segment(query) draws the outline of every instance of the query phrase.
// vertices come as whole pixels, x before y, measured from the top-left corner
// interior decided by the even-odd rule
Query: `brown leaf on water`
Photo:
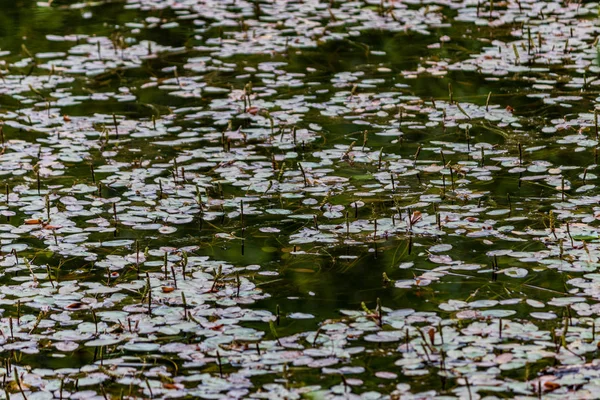
[[[252,115],[257,115],[259,111],[259,108],[254,106],[247,108],[246,112]]]
[[[543,385],[545,390],[548,391],[553,391],[561,387],[561,385],[555,382],[551,381],[545,381]]]
[[[421,220],[422,218],[421,212],[417,211],[414,211],[411,216],[410,219],[411,225],[413,225]]]
[[[22,388],[24,390],[25,390],[31,387],[31,386],[21,381],[21,383],[20,381],[21,387],[19,387],[19,386],[15,380],[10,380],[9,382],[7,378],[8,383],[7,381],[5,388],[8,392],[13,393],[20,392]]]
[[[86,305],[83,303],[79,302],[75,302],[66,306],[65,308],[71,310],[77,310],[82,308]]]
[[[224,326],[223,324],[219,324],[211,327],[209,327],[210,330],[217,331],[221,330]]]
[[[306,273],[315,273],[316,271],[311,269],[305,268],[291,268],[289,269],[295,272]]]
[[[172,389],[176,390],[184,388],[183,387],[183,385],[174,383],[168,383],[166,382],[162,384],[165,389]]]
[[[428,334],[431,344],[434,345],[435,337],[435,330],[434,328],[430,328],[428,332]]]

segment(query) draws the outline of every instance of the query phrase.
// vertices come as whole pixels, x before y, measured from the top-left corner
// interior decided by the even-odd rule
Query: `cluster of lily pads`
[[[513,1],[462,2],[372,1],[129,0],[119,5],[127,22],[107,27],[107,32],[57,32],[42,39],[49,51],[33,53],[26,39],[20,48],[0,49],[0,267],[0,374],[5,398],[393,398],[590,398],[598,389],[597,333],[600,294],[597,172],[598,156],[597,3]],[[112,10],[111,2],[66,4],[58,1],[31,5],[39,12],[101,18]],[[396,57],[397,49],[413,50],[417,56]]]

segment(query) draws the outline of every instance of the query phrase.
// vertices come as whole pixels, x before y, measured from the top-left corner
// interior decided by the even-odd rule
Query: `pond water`
[[[593,398],[600,388],[599,338],[600,263],[597,104],[600,85],[598,3],[519,0],[497,1],[184,0],[54,1],[0,0],[0,372],[4,396],[17,399],[87,398],[331,398],[398,399]]]

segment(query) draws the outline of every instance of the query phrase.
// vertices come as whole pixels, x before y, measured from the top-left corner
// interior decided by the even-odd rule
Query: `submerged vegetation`
[[[403,398],[593,398],[599,389],[600,258],[598,163],[598,101],[600,83],[598,3],[547,1],[240,0],[0,1],[0,354],[1,396],[18,399],[201,398]]]

